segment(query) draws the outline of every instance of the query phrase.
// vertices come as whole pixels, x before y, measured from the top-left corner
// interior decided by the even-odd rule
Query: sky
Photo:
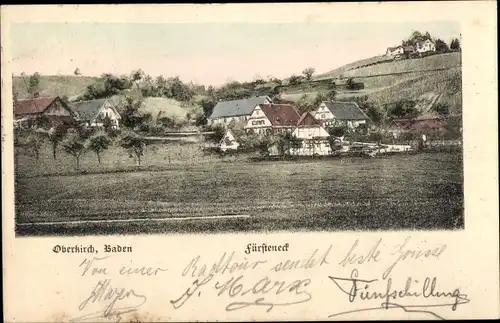
[[[408,38],[413,30],[428,31],[434,38],[440,38],[449,43],[452,38],[460,37],[460,25],[455,22],[355,23],[210,23],[162,24],[126,23],[19,23],[11,25],[11,49],[14,74],[38,72],[43,75],[71,75],[78,67],[83,75],[98,76],[104,73],[127,74],[138,68],[154,77],[161,75],[168,77],[179,76],[182,80],[207,85],[219,85],[228,81],[249,81],[259,77],[272,76],[282,78],[301,73],[306,67],[312,67],[320,74],[357,60],[384,54],[387,47],[400,44],[402,40]]]

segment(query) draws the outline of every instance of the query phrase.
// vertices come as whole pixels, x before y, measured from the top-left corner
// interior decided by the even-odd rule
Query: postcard
[[[5,322],[112,322],[358,320],[391,319],[414,320],[500,318],[498,180],[498,110],[496,2],[490,1],[458,2],[242,4],[1,6],[2,84],[2,190],[4,314]]]

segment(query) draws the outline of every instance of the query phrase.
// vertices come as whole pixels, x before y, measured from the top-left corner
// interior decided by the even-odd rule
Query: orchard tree
[[[141,157],[144,156],[145,149],[146,145],[144,138],[137,135],[133,133],[129,133],[122,138],[121,143],[121,147],[125,149],[129,152],[132,157],[134,154],[137,159],[139,167],[141,164]]]
[[[83,154],[85,150],[85,146],[83,138],[77,133],[70,133],[63,142],[62,145],[63,148],[66,153],[74,157],[76,161],[76,168],[79,169],[80,165],[80,158],[82,154]]]
[[[34,131],[31,131],[27,137],[25,143],[26,146],[28,150],[30,150],[33,155],[36,159],[38,162],[40,150],[43,146],[44,141],[45,137],[42,133]]]
[[[111,143],[111,141],[109,137],[104,133],[100,133],[90,137],[87,141],[87,149],[88,149],[92,151],[96,154],[98,161],[99,165],[101,162],[101,154],[103,151],[108,149]]]
[[[67,133],[67,128],[63,125],[60,124],[50,129],[48,134],[48,138],[52,146],[52,154],[54,159],[56,159],[57,152],[57,148],[64,138]]]

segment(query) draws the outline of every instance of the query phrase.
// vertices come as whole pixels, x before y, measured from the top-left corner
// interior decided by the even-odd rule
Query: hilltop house
[[[292,148],[291,153],[295,155],[328,155],[330,152],[329,135],[319,120],[318,120],[309,112],[305,112],[300,118],[295,128],[292,133],[294,135],[301,140],[301,147],[297,149]]]
[[[322,102],[318,108],[312,115],[325,126],[339,126],[344,125],[354,129],[361,124],[366,124],[370,119],[359,107],[356,102],[343,102],[338,101],[334,102]]]
[[[256,105],[263,104],[268,104],[272,103],[272,99],[267,96],[260,96],[246,99],[228,101],[224,101],[218,102],[214,108],[212,113],[207,120],[209,125],[222,124],[226,125],[233,121],[240,121],[244,122],[248,120],[254,109]]]
[[[76,124],[75,119],[75,115],[69,106],[57,96],[55,97],[39,97],[31,99],[22,99],[14,101],[13,107],[14,109],[14,127],[25,126],[30,126],[36,118],[45,118],[52,126],[59,124],[71,125]]]
[[[390,56],[392,57],[404,54],[403,46],[398,46],[394,47],[388,47],[386,51],[386,56]]]
[[[244,128],[247,133],[253,133],[261,135],[275,133],[280,133],[293,130],[300,118],[300,116],[294,106],[287,104],[258,104],[253,110]]]
[[[415,50],[419,53],[422,53],[434,51],[436,50],[435,43],[431,40],[428,39],[424,41],[420,41],[416,42],[415,46]]]
[[[110,124],[113,129],[118,129],[120,125],[121,116],[116,109],[108,100],[104,99],[96,99],[94,100],[75,102],[70,103],[70,106],[77,116],[76,119],[86,127],[103,127],[105,122],[106,118],[109,118]]]

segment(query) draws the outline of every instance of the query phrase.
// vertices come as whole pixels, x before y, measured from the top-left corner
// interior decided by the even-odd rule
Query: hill
[[[393,61],[388,61],[379,57],[358,61],[317,76],[317,78],[326,79],[339,83],[348,78],[352,77],[355,81],[364,83],[364,90],[351,91],[343,89],[337,89],[337,98],[344,100],[351,98],[365,98],[376,103],[382,107],[387,106],[399,100],[410,100],[421,101],[422,110],[428,111],[434,104],[443,103],[448,105],[452,113],[461,113],[462,105],[462,89],[461,54],[456,52],[429,56],[422,58]],[[283,89],[281,99],[297,101],[305,95],[312,100],[319,92],[326,92],[330,90],[327,86],[308,84],[303,84],[300,90],[296,87],[290,91]]]
[[[98,80],[98,77],[80,76],[68,76],[58,75],[54,76],[40,75],[40,82],[38,86],[40,96],[66,96],[69,98],[75,97],[83,93],[88,85],[92,84]],[[28,96],[26,84],[21,76],[13,76],[13,92],[17,93],[19,98],[27,98]],[[28,80],[26,76],[26,83]]]

